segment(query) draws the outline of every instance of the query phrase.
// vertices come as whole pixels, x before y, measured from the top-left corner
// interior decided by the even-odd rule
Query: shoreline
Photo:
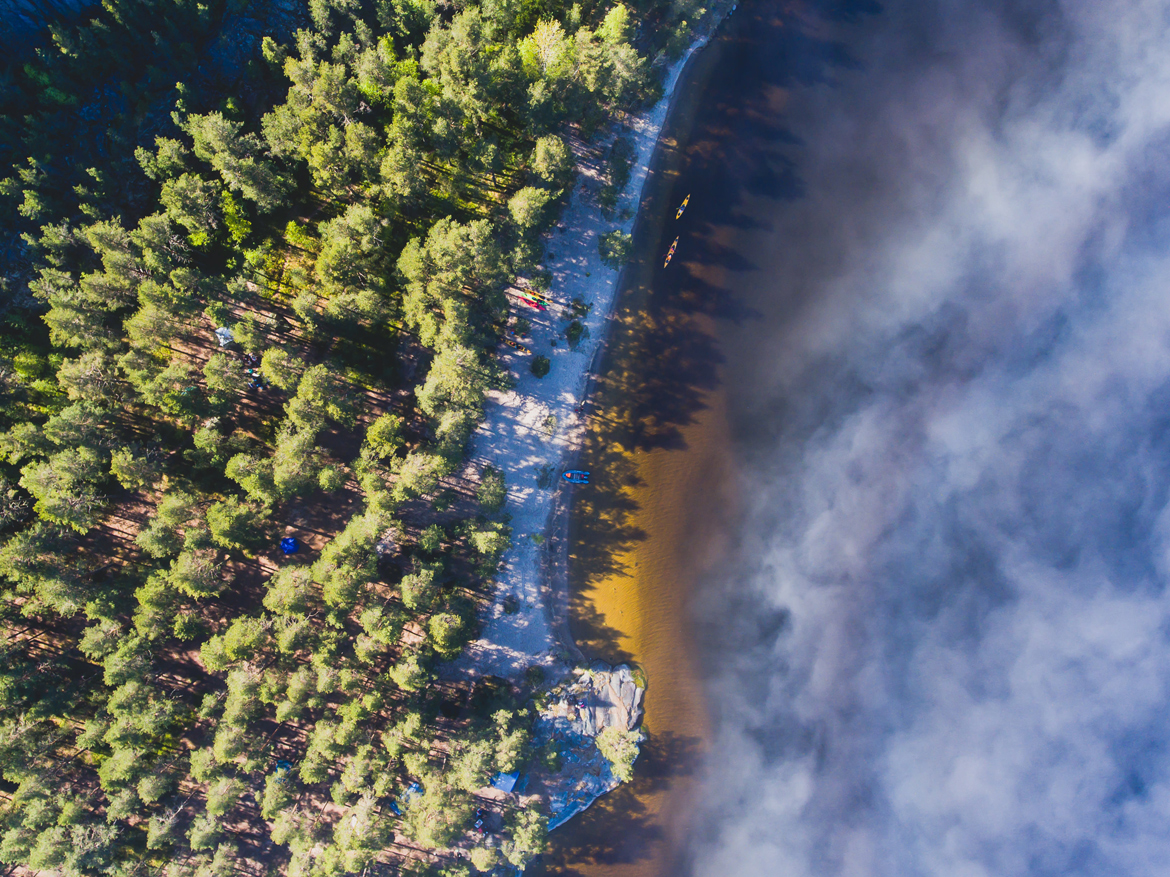
[[[480,635],[457,660],[446,666],[442,675],[467,678],[497,676],[516,680],[534,665],[554,679],[563,679],[586,658],[573,640],[569,627],[570,591],[567,568],[571,488],[560,483],[559,472],[572,465],[582,449],[587,419],[577,409],[588,400],[596,368],[606,348],[626,267],[615,270],[602,265],[596,241],[614,228],[630,234],[640,219],[640,204],[663,128],[679,97],[678,83],[694,58],[708,44],[736,4],[728,3],[714,14],[709,28],[667,70],[659,103],[622,123],[634,145],[630,179],[615,205],[613,220],[605,220],[595,200],[604,180],[604,163],[591,153],[610,144],[616,132],[594,143],[572,142],[579,176],[558,224],[546,236],[546,266],[555,278],[548,297],[554,302],[549,312],[521,312],[532,323],[528,344],[552,361],[552,371],[542,380],[531,374],[527,357],[508,351],[503,361],[518,375],[514,389],[490,393],[485,419],[476,433],[468,467],[477,470],[489,465],[506,474],[508,488],[507,512],[511,515],[512,542],[504,557]],[[579,297],[592,307],[581,320],[588,332],[574,350],[565,345],[557,316]],[[516,612],[504,611],[508,600],[515,601]]]

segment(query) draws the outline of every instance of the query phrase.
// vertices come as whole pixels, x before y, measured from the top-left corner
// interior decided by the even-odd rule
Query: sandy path
[[[598,237],[616,228],[631,233],[636,217],[620,222],[622,213],[636,214],[650,161],[674,94],[675,86],[688,60],[709,41],[703,36],[669,69],[664,80],[664,96],[655,107],[627,121],[635,150],[629,183],[618,202],[614,221],[606,221],[597,205],[604,167],[575,144],[580,177],[559,225],[549,236],[546,247],[553,254],[544,262],[554,275],[550,297],[556,305],[544,314],[517,302],[516,311],[532,322],[531,336],[525,342],[535,355],[548,356],[553,364],[547,377],[538,380],[529,369],[531,358],[509,350],[505,360],[519,378],[513,391],[491,393],[483,422],[475,437],[469,466],[477,468],[490,464],[506,473],[508,489],[507,511],[512,515],[513,543],[504,556],[493,603],[487,611],[481,636],[449,670],[452,674],[514,677],[535,663],[549,669],[575,656],[560,614],[567,602],[554,591],[568,587],[562,575],[546,576],[546,541],[555,507],[562,507],[555,520],[559,527],[568,523],[558,491],[589,489],[565,486],[559,477],[566,461],[571,460],[582,445],[583,424],[575,409],[584,399],[590,370],[603,344],[621,274],[600,263]],[[593,306],[583,322],[589,334],[571,351],[563,338],[551,346],[565,324],[558,316],[578,296]],[[518,602],[518,612],[506,614],[503,607],[510,596]],[[545,490],[539,486],[542,470],[551,472],[552,482]],[[564,563],[553,561],[550,565],[560,570]],[[564,636],[566,645],[558,643],[558,632]]]

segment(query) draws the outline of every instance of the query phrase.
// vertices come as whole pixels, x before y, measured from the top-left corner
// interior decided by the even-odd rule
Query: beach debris
[[[590,472],[583,470],[567,470],[562,473],[562,478],[567,482],[571,484],[590,484]]]
[[[683,200],[676,212],[676,220],[681,218],[687,207],[691,196],[689,193]]]
[[[679,241],[679,237],[676,237],[674,241],[671,245],[665,258],[663,268],[667,267],[675,253]]]

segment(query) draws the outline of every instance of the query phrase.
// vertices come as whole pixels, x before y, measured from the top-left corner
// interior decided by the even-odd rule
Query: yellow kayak
[[[665,258],[664,264],[664,268],[668,266],[676,250],[679,239],[677,236],[669,249],[669,250]]]
[[[683,214],[689,202],[690,194],[688,194],[684,199],[681,204],[677,210],[676,215],[676,220],[680,218]]]

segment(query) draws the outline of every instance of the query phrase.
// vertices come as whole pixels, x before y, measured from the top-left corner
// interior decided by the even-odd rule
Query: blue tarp
[[[277,779],[277,782],[284,783],[287,779],[292,768],[292,764],[285,760],[278,760],[276,764],[274,773]]]
[[[289,537],[281,538],[280,546],[283,552],[287,555],[295,554],[299,550],[300,544],[296,537]]]
[[[513,773],[500,773],[491,779],[491,786],[499,790],[509,793],[513,791],[519,777],[518,772]]]
[[[416,797],[424,794],[424,789],[419,783],[414,782],[405,789],[399,798],[392,800],[389,805],[390,809],[397,815],[402,816],[402,811],[401,806],[409,806],[411,800]]]

